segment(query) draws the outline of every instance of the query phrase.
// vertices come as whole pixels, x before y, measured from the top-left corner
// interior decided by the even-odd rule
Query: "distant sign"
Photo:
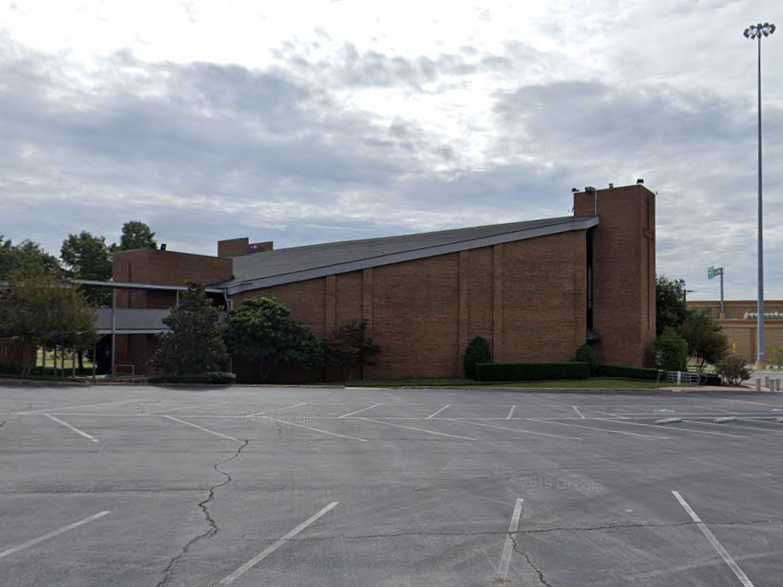
[[[723,267],[709,267],[708,270],[708,279],[710,279],[723,275]]]

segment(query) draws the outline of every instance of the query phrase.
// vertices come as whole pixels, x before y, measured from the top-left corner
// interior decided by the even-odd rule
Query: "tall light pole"
[[[762,366],[766,363],[765,342],[763,260],[763,213],[762,190],[762,134],[761,103],[761,39],[774,33],[776,26],[770,23],[760,23],[747,27],[744,32],[745,37],[752,40],[757,40],[758,48],[758,183],[758,285],[757,312],[757,328],[758,332],[757,353],[757,365]]]

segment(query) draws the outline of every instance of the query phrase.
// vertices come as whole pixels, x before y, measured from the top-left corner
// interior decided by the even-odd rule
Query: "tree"
[[[105,237],[94,236],[85,230],[78,234],[69,234],[68,238],[63,241],[60,256],[66,268],[66,274],[70,277],[78,279],[105,281],[110,279],[112,275],[112,262],[111,253],[105,241]],[[111,298],[111,290],[104,288],[86,287],[84,292],[88,300],[95,306],[109,305]]]
[[[658,369],[670,371],[685,371],[687,367],[688,351],[688,342],[673,328],[669,327],[656,339],[654,348],[655,364]]]
[[[190,284],[187,291],[181,294],[179,303],[162,322],[171,330],[161,335],[159,346],[151,360],[151,365],[166,375],[180,376],[200,374],[222,370],[228,358],[223,336],[223,330],[220,324],[220,313],[207,296],[203,286]]]
[[[112,250],[150,249],[157,249],[157,243],[155,239],[155,234],[146,223],[134,220],[124,223],[122,227],[122,233],[120,243],[112,245]]]
[[[279,366],[285,365],[308,369],[320,366],[323,362],[323,344],[309,329],[291,318],[289,308],[275,298],[262,298],[248,300],[230,314],[225,337],[229,352],[233,355],[245,358],[257,364],[261,381],[267,381]]]
[[[686,292],[684,279],[669,279],[664,276],[658,276],[656,282],[656,333],[659,337],[664,331],[668,327],[679,329],[685,321],[687,315]]]
[[[697,359],[699,371],[703,371],[705,364],[716,364],[727,354],[729,346],[727,338],[723,332],[720,323],[710,315],[702,311],[689,311],[685,322],[681,328],[681,335],[688,342],[688,355]]]
[[[9,276],[9,288],[0,291],[0,336],[9,337],[21,344],[29,345],[36,348],[44,344],[56,344],[71,348],[77,351],[87,348],[96,340],[94,312],[79,289],[61,281],[51,274],[39,271],[30,273],[15,272]],[[34,363],[23,364],[22,375],[27,376],[32,371]]]
[[[0,280],[8,280],[11,274],[19,272],[28,274],[33,273],[51,273],[56,275],[60,273],[61,269],[56,258],[43,250],[39,244],[29,240],[25,240],[15,246],[10,239],[6,239],[0,234]]]
[[[362,320],[349,323],[336,328],[329,338],[325,341],[326,351],[326,364],[339,367],[342,380],[347,380],[352,369],[359,368],[362,379],[364,376],[364,366],[373,365],[372,358],[380,352],[380,348],[368,334],[366,320]]]
[[[467,378],[476,379],[476,364],[491,361],[491,348],[489,342],[484,337],[475,337],[468,345],[465,351],[463,362],[464,373]]]

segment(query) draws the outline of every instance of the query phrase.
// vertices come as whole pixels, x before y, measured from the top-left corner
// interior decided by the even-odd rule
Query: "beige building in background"
[[[697,309],[705,311],[720,320],[722,327],[728,338],[731,350],[751,363],[755,362],[757,354],[757,331],[756,300],[736,300],[724,302],[724,314],[720,315],[720,301],[688,301],[688,309]],[[770,361],[773,351],[779,348],[783,348],[783,300],[765,300],[765,314],[766,356]]]

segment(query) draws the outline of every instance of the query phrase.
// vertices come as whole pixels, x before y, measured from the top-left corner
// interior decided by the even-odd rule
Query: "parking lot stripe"
[[[259,417],[290,426],[297,427],[317,432],[331,436],[364,442],[368,440],[361,438],[333,432],[288,421],[267,416],[261,416]]]
[[[739,438],[749,438],[747,435],[740,435],[723,432],[713,432],[673,425],[669,425],[666,430],[671,430],[684,431],[699,434],[725,436]],[[611,419],[595,418],[595,420],[610,422],[616,422],[619,424],[646,427],[660,428],[660,425],[631,422],[624,420],[620,421]]]
[[[512,405],[512,406],[508,414],[505,419],[507,420],[511,420],[515,411],[516,407],[516,405]]]
[[[55,422],[92,441],[93,442],[97,443],[100,441],[98,439],[77,428],[66,422],[56,417],[49,414],[44,414],[46,417]]]
[[[433,413],[426,417],[427,420],[430,420],[445,410],[450,407],[450,404],[446,404],[437,410]]]
[[[554,438],[583,441],[583,438],[579,437],[567,436],[555,434],[541,432],[518,428],[513,428],[505,426],[500,426],[475,422],[476,421],[463,420],[462,423],[470,424],[482,427],[529,434]]]
[[[448,434],[427,429],[410,426],[401,425],[379,420],[362,417],[361,421],[372,422],[389,426],[408,430],[428,433],[434,435],[451,438],[463,440],[476,441],[477,439],[469,437]]]
[[[572,405],[573,410],[575,411],[580,418],[581,419],[585,419],[585,417],[578,407],[574,405]]]
[[[209,429],[188,421],[177,418],[173,416],[167,415],[163,415],[163,417],[176,422],[189,426],[207,433],[217,437],[241,443],[242,441],[235,437],[228,435]]]
[[[248,561],[224,578],[220,580],[219,585],[229,585],[244,574],[273,553],[286,543],[340,504],[336,501],[330,503],[318,512],[297,526],[264,550]]]
[[[383,405],[379,403],[377,403],[370,406],[350,412],[339,416],[338,418],[340,419],[355,415],[369,410],[377,407],[381,405]]]
[[[299,403],[283,407],[277,408],[268,409],[263,411],[249,414],[243,417],[247,418],[260,416],[267,413],[273,412],[277,412],[304,406],[309,404],[306,402]]]
[[[724,561],[731,569],[740,582],[745,587],[754,587],[752,582],[724,547],[717,539],[712,532],[700,518],[678,491],[673,490],[672,493],[700,530]]]
[[[72,406],[67,406],[55,407],[29,411],[17,412],[16,415],[32,415],[53,412],[60,412],[64,410],[77,409],[75,408],[97,407],[111,405],[118,405],[132,403],[142,401],[137,399],[130,400],[126,400],[109,402],[105,402],[89,404],[84,404]]]
[[[601,432],[612,433],[648,439],[667,440],[671,437],[664,436],[640,434],[621,430],[617,430],[583,425],[582,424],[566,423],[557,421],[532,418],[528,418],[527,420],[549,424],[582,428]]]
[[[497,571],[496,580],[499,583],[505,583],[507,580],[510,561],[513,549],[513,545],[512,534],[518,532],[523,503],[523,498],[517,498],[505,541],[499,566]]]
[[[98,513],[71,524],[67,525],[36,538],[12,547],[0,552],[0,559],[4,558],[10,555],[35,545],[69,531],[83,525],[108,515],[111,511],[102,511]]]

